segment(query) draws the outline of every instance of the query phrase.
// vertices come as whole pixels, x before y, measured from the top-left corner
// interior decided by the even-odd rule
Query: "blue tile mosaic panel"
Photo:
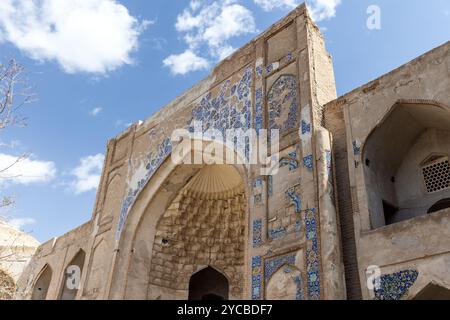
[[[312,171],[314,167],[313,159],[313,155],[309,155],[303,158],[303,162],[304,166],[309,170]]]
[[[284,227],[280,227],[275,229],[270,229],[269,231],[269,235],[268,235],[270,240],[274,240],[286,236],[287,233],[285,228]]]
[[[263,89],[261,88],[257,88],[255,92],[255,129],[258,136],[259,136],[260,132],[260,130],[264,128],[264,120],[263,99]]]
[[[311,124],[307,122],[304,120],[302,120],[301,123],[301,134],[304,135],[310,133],[311,133]]]
[[[293,278],[293,279],[296,285],[297,290],[296,293],[296,300],[303,300],[303,294],[302,281],[300,276],[297,276]]]
[[[194,131],[193,122],[198,121],[203,123],[203,132],[211,128],[221,131],[223,135],[227,129],[244,129],[246,130],[251,128],[252,110],[252,104],[251,89],[253,72],[251,68],[247,68],[238,83],[232,84],[231,80],[227,80],[221,87],[218,96],[214,97],[211,92],[204,96],[198,106],[193,109],[192,114],[192,119],[188,124],[188,130]]]
[[[296,188],[292,188],[285,192],[286,197],[294,204],[295,208],[295,213],[301,213],[301,200],[300,196],[296,194],[295,189]]]
[[[252,68],[246,68],[237,83],[233,83],[229,80],[225,81],[221,86],[218,95],[214,97],[211,92],[202,97],[199,103],[192,111],[192,119],[187,123],[186,127],[190,132],[194,132],[193,121],[201,121],[203,133],[210,129],[216,129],[220,131],[225,135],[226,129],[240,129],[247,130],[251,128],[252,116],[252,82],[253,72]],[[116,239],[118,239],[125,224],[126,219],[129,210],[133,204],[138,194],[144,187],[156,171],[172,151],[172,146],[170,138],[165,138],[158,147],[157,152],[148,154],[145,175],[141,177],[137,187],[128,191],[125,198],[122,203],[116,235]],[[238,146],[240,150],[245,149],[247,160],[249,147],[248,143],[244,146]]]
[[[283,157],[280,161],[280,168],[283,167],[288,166],[290,171],[296,170],[299,167],[297,159],[297,153],[295,152],[290,152],[287,157]]]
[[[264,278],[267,280],[271,278],[273,274],[277,272],[283,265],[290,265],[295,266],[296,258],[296,252],[289,254],[269,259],[266,260],[264,266]]]
[[[253,222],[253,246],[255,247],[259,247],[262,243],[262,219],[255,219]]]
[[[274,130],[278,129],[281,135],[288,133],[292,130],[298,128],[298,107],[297,84],[296,77],[293,75],[281,75],[273,85],[269,91],[267,96],[269,129]]]
[[[308,295],[309,299],[314,300],[319,300],[321,295],[320,280],[320,262],[318,241],[317,236],[318,232],[318,226],[317,213],[315,208],[311,208],[306,210],[305,220],[306,230],[306,253],[307,275],[307,285]]]
[[[122,204],[121,211],[119,215],[119,219],[117,231],[116,235],[116,239],[118,239],[122,230],[124,226],[127,215],[130,208],[136,199],[137,195],[144,187],[156,171],[165,160],[171,154],[172,150],[172,145],[170,139],[166,138],[158,148],[158,152],[147,155],[146,174],[141,179],[138,183],[137,188],[128,190],[128,192]]]
[[[260,256],[254,256],[256,257],[252,257],[252,300],[261,300],[262,298],[262,257]]]
[[[381,276],[380,283],[380,287],[377,289],[375,289],[375,300],[400,300],[407,294],[409,290],[414,284],[417,279],[419,274],[417,270],[404,270],[394,273]]]
[[[270,175],[267,177],[268,181],[267,179],[268,183],[267,181],[268,187],[268,196],[271,197],[273,196],[273,177],[274,176]]]

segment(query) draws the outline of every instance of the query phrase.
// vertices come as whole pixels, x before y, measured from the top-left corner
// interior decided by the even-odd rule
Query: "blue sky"
[[[34,88],[39,100],[21,111],[28,119],[28,126],[24,128],[9,128],[0,132],[0,165],[23,153],[30,154],[29,158],[11,172],[12,178],[4,177],[0,183],[0,195],[13,195],[17,204],[3,213],[12,223],[32,234],[42,242],[66,232],[90,219],[92,213],[98,179],[107,142],[132,123],[146,118],[207,75],[210,69],[222,57],[243,45],[285,15],[300,1],[292,0],[169,0],[135,1],[92,0],[87,2],[79,0],[54,0],[34,1],[35,7],[27,0],[3,0],[0,4],[0,62],[14,57],[28,69],[28,77]],[[310,5],[327,41],[327,47],[334,59],[338,93],[343,94],[450,40],[450,2],[446,0],[309,0]],[[370,5],[377,5],[381,11],[381,30],[368,30],[366,23],[368,18],[367,9]]]

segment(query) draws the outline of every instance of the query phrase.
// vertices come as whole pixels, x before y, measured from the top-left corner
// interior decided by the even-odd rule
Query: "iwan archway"
[[[122,234],[117,251],[115,270],[112,281],[111,292],[116,292],[122,280],[124,290],[122,298],[110,295],[111,298],[140,299],[189,299],[189,286],[192,276],[210,267],[220,273],[227,281],[228,287],[226,294],[219,295],[224,299],[244,299],[245,267],[248,233],[247,172],[244,165],[211,164],[194,165],[186,164],[174,164],[169,157],[150,180],[137,199],[129,213]]]

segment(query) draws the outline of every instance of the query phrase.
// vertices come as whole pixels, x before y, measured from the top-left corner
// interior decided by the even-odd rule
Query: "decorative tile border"
[[[270,175],[267,177],[268,191],[268,196],[271,197],[273,196],[273,177],[274,176]]]
[[[263,200],[263,193],[262,195],[263,189],[263,182],[264,182],[262,177],[259,177],[254,180],[252,185],[253,193],[253,201],[255,206],[258,206],[262,204]]]
[[[259,247],[262,243],[262,219],[255,219],[253,222],[253,247]]]
[[[266,259],[264,263],[264,279],[267,280],[271,278],[273,274],[277,272],[283,265],[290,265],[295,266],[295,264],[296,256],[297,252],[293,252],[288,254],[272,258]]]
[[[255,85],[255,122],[254,126],[257,134],[259,137],[260,130],[264,128],[264,100],[263,77],[263,61],[265,61],[261,58],[256,60],[255,67],[255,72],[256,76]]]
[[[259,136],[260,132],[261,128],[262,130],[264,126],[263,105],[263,91],[262,86],[261,88],[257,88],[255,94],[255,129],[258,136]]]
[[[375,289],[375,300],[400,300],[407,294],[409,290],[414,284],[418,277],[419,273],[417,270],[404,270],[394,273],[381,276],[380,281],[380,285],[379,289]]]
[[[317,218],[317,213],[315,208],[311,208],[306,210],[306,214],[305,219],[306,223],[306,245],[307,282],[308,295],[309,299],[314,300],[319,300],[321,296],[320,279],[320,261],[318,241],[317,235],[318,231]]]
[[[170,139],[166,138],[158,148],[159,151],[155,154],[151,153],[147,156],[147,163],[145,166],[146,174],[139,180],[135,189],[129,189],[128,193],[123,202],[119,216],[119,220],[116,235],[116,239],[119,239],[122,230],[125,224],[125,221],[129,210],[133,204],[136,199],[138,194],[144,187],[156,171],[165,160],[169,156],[172,151],[172,145]]]
[[[311,133],[311,123],[307,122],[304,120],[302,120],[301,123],[301,134],[304,135],[310,133]]]
[[[262,298],[262,257],[260,256],[255,256],[253,257],[252,258],[252,300],[261,300]]]
[[[272,276],[282,267],[284,266],[283,272],[289,274],[293,272],[293,268],[295,267],[296,259],[297,252],[292,252],[287,254],[279,256],[273,258],[269,258],[264,261],[264,275],[265,283],[267,283]],[[296,300],[303,300],[303,286],[302,282],[301,275],[292,277],[292,279],[296,285]]]
[[[313,155],[309,155],[303,158],[303,163],[306,168],[311,171],[312,171],[314,167],[313,160]]]
[[[270,240],[273,240],[281,238],[287,235],[287,232],[285,228],[284,227],[280,227],[276,229],[273,229],[269,230],[269,232],[268,236]]]

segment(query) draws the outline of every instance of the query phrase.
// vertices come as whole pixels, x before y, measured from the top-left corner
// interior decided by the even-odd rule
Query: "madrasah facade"
[[[16,299],[251,299],[255,300],[274,299],[305,300],[332,299],[419,299],[450,298],[450,78],[450,43],[444,44],[391,72],[338,98],[336,92],[333,64],[320,31],[311,19],[304,4],[216,66],[209,76],[145,121],[135,124],[108,142],[105,162],[91,220],[71,232],[40,245],[17,284]],[[178,145],[170,137],[175,129],[193,130],[195,122],[201,122],[201,129],[279,130],[279,146],[277,173],[262,174],[262,164],[176,164],[171,158]],[[212,141],[195,137],[197,144],[182,157],[192,157],[202,152]],[[227,144],[226,149],[232,154],[237,151]]]

